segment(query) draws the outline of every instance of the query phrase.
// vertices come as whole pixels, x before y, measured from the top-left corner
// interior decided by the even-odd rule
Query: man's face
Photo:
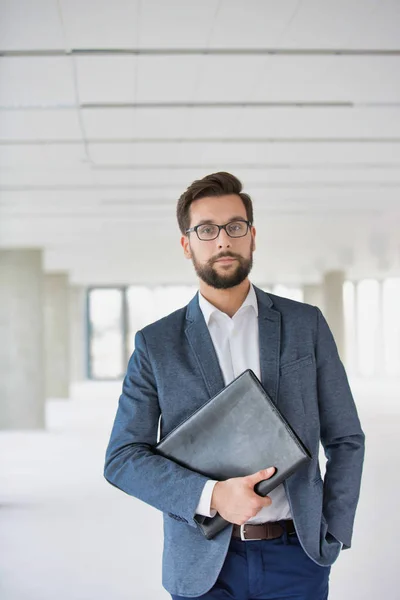
[[[198,277],[207,284],[218,289],[227,289],[238,285],[248,277],[252,267],[252,255],[255,248],[255,228],[251,227],[244,237],[232,238],[222,229],[216,239],[208,241],[200,240],[194,231],[181,238],[181,242],[186,257],[191,259]],[[190,208],[190,228],[205,222],[221,225],[237,219],[247,220],[246,210],[240,197],[234,193],[219,197],[207,197],[194,201]]]

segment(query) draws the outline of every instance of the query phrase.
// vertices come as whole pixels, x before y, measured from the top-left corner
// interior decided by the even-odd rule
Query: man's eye
[[[229,225],[229,230],[232,231],[241,231],[243,228],[243,224],[241,223],[236,222]]]

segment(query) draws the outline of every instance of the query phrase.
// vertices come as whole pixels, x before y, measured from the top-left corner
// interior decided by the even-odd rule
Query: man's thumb
[[[249,476],[248,477],[249,483],[254,486],[257,483],[263,480],[268,479],[272,476],[275,471],[275,467],[269,467],[269,468],[261,470]]]

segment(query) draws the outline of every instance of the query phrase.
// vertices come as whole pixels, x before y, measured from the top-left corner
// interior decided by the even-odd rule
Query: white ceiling
[[[227,170],[237,175],[253,198],[258,239],[253,279],[259,283],[297,283],[317,281],[326,269],[345,268],[349,278],[400,276],[400,0],[330,0],[322,3],[317,0],[201,0],[112,0],[2,0],[0,7],[0,247],[43,247],[45,271],[68,270],[72,283],[97,284],[195,281],[191,266],[181,255],[175,212],[177,198],[192,181],[214,171]]]

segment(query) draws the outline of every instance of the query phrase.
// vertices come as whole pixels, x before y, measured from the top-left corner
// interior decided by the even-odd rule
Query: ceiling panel
[[[218,62],[219,57],[211,56],[181,56],[160,55],[156,56],[138,56],[137,86],[135,98],[137,102],[178,102],[199,101],[203,99],[202,87],[206,85],[209,95],[209,100],[219,95],[214,86],[214,79],[215,66]],[[225,71],[220,71],[220,80],[226,83],[227,78]],[[229,98],[229,90],[225,90],[224,99]],[[239,64],[238,57],[234,57]],[[228,59],[229,65],[233,62]]]
[[[188,108],[176,109],[138,109],[136,117],[134,135],[138,137],[189,137],[228,136],[234,126],[237,110],[205,108],[207,109]]]
[[[90,156],[96,165],[106,164],[110,165],[117,164],[140,164],[144,165],[161,164],[195,164],[202,160],[207,148],[203,145],[171,144],[114,144],[110,145],[98,144],[90,144],[89,148]],[[146,178],[151,179],[149,171]]]
[[[140,23],[140,0],[83,0],[60,0],[67,39],[71,48],[127,48],[138,47],[138,39]]]
[[[338,2],[331,0],[329,3],[337,14],[330,14],[324,31],[330,38],[330,43],[338,48],[335,32],[339,37],[341,29],[345,31],[344,46],[350,49],[358,49],[399,50],[399,42],[400,3],[396,0],[342,0]],[[304,7],[309,7],[309,11],[300,11],[301,19],[297,21],[296,26],[300,28],[311,29],[308,23],[313,23],[317,19],[316,27],[320,27],[320,12],[324,17],[327,2],[322,5],[317,0],[313,0],[312,4],[307,2]],[[286,40],[289,44],[303,42],[296,33],[294,28]],[[309,35],[308,45],[316,46],[314,35]],[[324,40],[320,37],[318,41],[326,46]]]
[[[9,57],[0,60],[0,107],[21,107],[46,106],[50,108],[60,106],[72,106],[76,104],[74,89],[72,65],[70,57]]]
[[[368,17],[368,13],[377,6],[377,0],[330,0],[322,4],[317,0],[307,0],[296,7],[297,8],[290,19],[280,37],[280,43],[288,47],[329,48],[342,48],[348,45],[355,27],[363,20]]]
[[[57,110],[53,109],[33,110],[25,109],[23,110],[4,110],[0,111],[0,140],[33,140],[48,139],[52,140],[67,139],[72,139],[79,140],[81,136],[77,109],[63,109]]]
[[[57,4],[55,0],[15,0],[1,0],[0,5],[0,50],[64,49],[64,45],[61,21],[58,11]]]
[[[114,0],[110,2],[106,0],[63,0],[59,3],[53,0],[3,0],[0,5],[0,36],[2,49],[61,49],[65,47],[63,25],[68,46],[74,48],[158,48],[163,47],[178,48],[209,47],[222,48],[233,47],[256,48],[270,47],[327,48],[336,47],[389,49],[398,47],[398,23],[400,19],[400,7],[397,0],[330,0],[322,5],[318,0],[305,0],[300,4],[295,0],[282,0],[278,3],[261,0],[233,0],[221,2],[209,0],[200,3],[196,0],[174,0],[167,3],[162,0]]]
[[[400,136],[400,108],[351,107],[329,108],[297,108],[253,107],[251,108],[185,108],[94,109],[84,109],[83,114],[86,133],[89,138],[101,138],[105,137],[118,138],[156,138],[171,137],[175,138],[238,137],[271,138],[275,137],[290,138],[296,137],[305,138],[340,138],[357,137],[361,138],[378,137],[392,138]]]
[[[400,181],[377,182],[364,180],[337,181],[335,177],[309,181],[305,172],[296,178],[285,174],[271,178],[271,181],[248,178],[243,189],[250,194],[257,207],[281,207],[290,206],[291,210],[298,206],[309,206],[312,201],[314,206],[318,203],[333,214],[337,208],[348,206],[368,207],[379,209],[390,206],[400,211],[399,198]],[[73,211],[77,205],[100,205],[105,211],[113,208],[117,211],[136,209],[144,209],[148,206],[157,205],[169,205],[174,211],[177,200],[188,185],[188,181],[183,180],[175,183],[162,180],[143,183],[139,182],[121,183],[113,186],[79,185],[71,183],[60,186],[50,184],[32,189],[20,185],[14,188],[2,187],[0,193],[0,208],[4,217],[4,209],[19,206],[41,207],[53,206],[60,210],[67,209]],[[234,171],[238,176],[242,176],[241,171]],[[197,175],[208,174],[198,170]]]
[[[209,39],[209,46],[217,48],[235,48],[239,47],[252,48],[268,48],[277,47],[288,24],[299,8],[299,2],[295,0],[282,0],[278,2],[265,2],[265,0],[235,0],[231,2],[229,1],[220,2]]]
[[[64,145],[0,145],[0,167],[12,167],[20,169],[26,167],[41,167],[48,172],[50,168],[69,170],[72,168],[76,169],[87,164],[87,158],[83,143]],[[0,181],[4,182],[3,176]]]
[[[126,56],[84,56],[75,58],[77,71],[77,76],[80,102],[83,104],[88,103],[132,103],[135,98],[135,72],[137,60],[135,56],[128,55]]]
[[[67,106],[75,103],[72,59],[76,62],[79,99],[81,103],[100,103],[225,102],[373,102],[400,102],[400,57],[393,56],[213,56],[126,56],[43,57],[8,57],[0,60],[0,106]]]
[[[140,21],[139,48],[207,48],[212,34],[214,21],[219,9],[220,4],[219,0],[204,0],[200,2],[196,0],[170,0],[166,2],[159,0],[147,0],[141,4]]]
[[[380,164],[390,163],[391,167],[400,165],[400,144],[393,145],[389,148],[381,144],[370,145],[364,149],[361,145],[334,145],[292,144],[217,144],[188,144],[182,143],[171,144],[167,143],[159,144],[138,143],[136,144],[89,144],[89,150],[91,158],[98,167],[102,165],[119,165],[123,166],[148,165],[193,165],[202,164],[216,167],[228,164],[240,166],[245,169],[245,165],[265,165],[266,169],[271,168],[274,164],[289,168],[294,167],[299,164],[306,165],[324,165],[328,169],[334,169],[337,162],[336,170],[345,170],[353,163],[375,169]],[[152,177],[151,172],[147,171],[147,178]],[[357,151],[361,146],[361,152]]]
[[[330,165],[334,163],[345,166],[357,163],[369,163],[378,164],[382,162],[399,164],[400,160],[400,143],[395,144],[363,143],[269,143],[232,143],[219,143],[207,144],[206,154],[209,161],[216,164],[223,160],[236,164],[244,165],[249,162],[265,162],[269,164],[275,164],[292,165],[309,163]]]
[[[238,48],[357,48],[398,49],[399,3],[395,0],[329,0],[321,4],[320,0],[282,0],[278,3],[261,0],[226,0],[218,3],[211,1],[199,3],[195,0],[176,0],[166,3],[161,0],[146,0],[142,5],[140,19],[140,48],[183,47]]]
[[[400,108],[394,108],[320,108],[316,108],[276,108],[266,109],[262,108],[242,109],[235,120],[235,125],[232,131],[233,135],[261,137],[268,136],[275,137],[289,137],[340,138],[353,137],[362,139],[370,137],[387,138],[400,136]]]
[[[270,137],[334,138],[358,137],[362,139],[370,137],[387,138],[398,137],[400,133],[399,108],[346,108],[297,108],[253,107],[251,108],[199,108],[179,109],[175,108],[101,109],[87,109],[83,111],[86,132],[89,138],[109,137],[114,138],[156,138],[171,137],[175,138],[236,137],[272,138]]]
[[[365,177],[376,177],[379,170],[386,169],[387,177],[397,177],[400,164],[400,143],[396,144],[309,144],[223,143],[201,144],[190,143],[89,144],[88,149],[91,162],[87,162],[83,142],[69,144],[0,144],[0,164],[13,170],[4,170],[1,176],[2,185],[14,185],[21,181],[26,185],[65,183],[70,182],[108,184],[159,179],[166,181],[187,182],[207,172],[222,170],[232,170],[240,173],[244,180],[268,178],[271,171],[281,172],[286,170],[294,172],[311,170],[316,178],[322,171],[346,178],[357,171]],[[47,168],[50,163],[53,169]],[[144,165],[149,168],[140,169]]]
[[[400,102],[400,56],[286,56],[266,56],[263,69],[258,73],[252,89],[252,101],[299,102],[349,102],[353,103],[378,102]]]
[[[399,44],[398,33],[398,24],[400,20],[399,3],[395,0],[328,0],[322,3],[318,0],[304,0],[300,2],[293,0],[282,0],[278,3],[261,0],[237,1],[222,1],[217,14],[210,41],[211,47],[237,47],[292,48],[368,48],[373,47],[379,49],[391,48],[398,49]]]
[[[219,109],[180,109],[154,108],[134,109],[124,108],[122,109],[86,109],[82,111],[86,134],[88,138],[138,138],[191,137],[195,134],[200,137],[213,136],[226,136],[231,130],[238,111]]]
[[[135,130],[135,126],[137,111],[129,108],[121,109],[83,109],[81,113],[86,134],[88,139],[103,139],[116,138],[123,139],[136,137]]]

